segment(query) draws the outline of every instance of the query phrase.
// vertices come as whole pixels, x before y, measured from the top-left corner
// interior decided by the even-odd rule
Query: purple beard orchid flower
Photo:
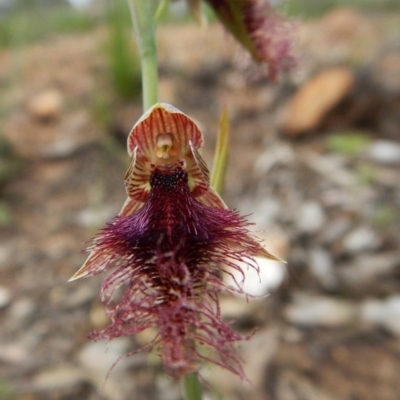
[[[90,335],[92,339],[113,338],[137,333],[150,328],[156,328],[156,335],[145,348],[157,350],[169,375],[178,377],[197,370],[201,360],[211,361],[243,377],[240,363],[231,344],[244,338],[222,320],[219,305],[219,293],[224,292],[241,291],[240,285],[228,287],[224,284],[223,274],[231,274],[232,269],[241,270],[237,263],[245,262],[252,268],[258,269],[254,257],[259,256],[275,259],[248,231],[249,223],[235,211],[230,211],[209,183],[209,172],[199,153],[203,143],[202,134],[194,122],[178,110],[167,104],[156,104],[134,126],[128,138],[128,151],[131,157],[131,162],[125,177],[125,184],[128,197],[119,215],[104,227],[93,240],[88,259],[71,280],[96,275],[104,271],[111,271],[102,285],[101,298],[111,322],[105,329]]]
[[[274,81],[278,78],[280,71],[287,70],[293,68],[295,64],[295,58],[292,53],[294,24],[285,18],[278,12],[274,8],[269,0],[203,0],[209,4],[225,27],[235,38],[250,54],[254,60],[265,67],[268,77]],[[199,0],[190,0],[189,3],[193,10],[199,9],[198,4]]]

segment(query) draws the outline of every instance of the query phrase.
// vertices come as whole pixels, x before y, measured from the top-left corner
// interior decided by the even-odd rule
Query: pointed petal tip
[[[71,282],[82,278],[86,276],[87,276],[88,272],[86,271],[81,271],[81,269],[77,271],[68,281],[69,282]]]
[[[287,261],[284,260],[272,254],[266,250],[266,249],[262,247],[262,251],[261,249],[258,255],[257,255],[258,257],[270,259],[270,260],[280,262],[287,264]]]

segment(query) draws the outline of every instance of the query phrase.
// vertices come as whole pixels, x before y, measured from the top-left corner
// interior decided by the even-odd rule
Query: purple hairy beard
[[[232,348],[232,343],[244,338],[225,323],[221,317],[218,297],[221,292],[241,291],[240,287],[226,287],[222,278],[223,273],[231,274],[232,268],[242,271],[237,264],[244,261],[253,268],[258,268],[252,257],[259,251],[258,243],[250,237],[247,227],[249,223],[234,211],[206,206],[197,200],[189,189],[187,173],[178,166],[175,170],[153,170],[150,180],[151,189],[146,203],[137,211],[128,216],[119,216],[105,226],[94,240],[94,249],[99,252],[98,263],[107,264],[106,269],[114,268],[102,285],[102,296],[111,324],[101,332],[92,332],[91,339],[112,338],[138,333],[149,328],[156,328],[155,336],[147,348],[155,348],[170,375],[179,376],[197,370],[199,361],[206,360],[218,364],[243,377],[240,363]]]

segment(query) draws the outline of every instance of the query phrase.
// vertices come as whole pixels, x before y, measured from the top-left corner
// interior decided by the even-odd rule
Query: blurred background
[[[200,123],[206,139],[205,158],[211,167],[222,100],[229,104],[231,123],[230,158],[224,197],[228,205],[251,217],[269,249],[288,261],[287,265],[274,264],[262,265],[264,280],[254,293],[271,292],[268,297],[247,302],[239,298],[223,298],[223,313],[244,334],[258,328],[251,341],[238,346],[250,384],[214,367],[203,368],[210,400],[219,391],[231,400],[398,400],[400,391],[400,8],[399,0],[288,0],[278,5],[299,22],[296,34],[297,68],[275,85],[240,64],[241,51],[217,23],[202,29],[194,22],[182,1],[174,2],[157,30],[160,66],[160,100],[173,104]],[[80,252],[96,231],[119,211],[125,199],[123,179],[128,162],[125,145],[128,132],[142,113],[139,66],[126,1],[0,0],[0,400],[83,400],[92,399],[129,400],[180,400],[178,384],[164,375],[156,357],[141,354],[121,360],[107,376],[116,359],[148,340],[146,335],[116,340],[110,344],[89,342],[85,335],[108,324],[98,297],[102,277],[66,283],[86,258]]]

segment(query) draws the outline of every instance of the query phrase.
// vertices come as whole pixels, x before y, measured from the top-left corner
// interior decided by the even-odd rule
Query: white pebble
[[[333,262],[332,258],[328,251],[320,247],[314,247],[309,252],[309,265],[310,269],[313,274],[319,281],[323,286],[327,288],[331,288],[335,287],[337,283],[337,279],[334,273],[334,269]]]
[[[372,299],[368,300],[362,305],[360,311],[361,319],[368,323],[376,325],[385,329],[392,334],[400,337],[400,296],[392,296],[383,301]]]
[[[285,310],[285,316],[290,323],[306,326],[335,327],[346,325],[351,323],[355,315],[355,306],[348,302],[327,297],[318,296],[302,295],[295,296],[294,300]]]
[[[62,389],[67,389],[75,386],[80,383],[84,380],[84,375],[80,369],[71,365],[60,365],[47,370],[42,371],[37,374],[34,378],[32,383],[35,390],[44,391],[50,391]]]
[[[6,288],[7,287],[0,286],[0,308],[6,307],[10,302],[11,300],[11,293],[10,289]]]
[[[324,226],[325,218],[324,211],[318,202],[310,201],[303,204],[300,208],[298,212],[297,217],[295,222],[297,227],[301,232],[308,233],[315,233]]]
[[[18,321],[22,321],[30,316],[34,313],[35,309],[35,305],[33,301],[29,299],[25,298],[22,298],[12,303],[9,311],[10,317],[10,318]]]
[[[374,250],[378,248],[381,244],[381,240],[375,232],[371,228],[367,227],[359,227],[348,234],[345,238],[343,244],[345,251],[352,254],[356,254],[366,250]]]
[[[394,142],[385,140],[380,140],[372,143],[368,151],[369,157],[374,161],[378,163],[387,165],[396,164],[400,164],[400,145]]]
[[[128,352],[129,346],[129,341],[125,338],[118,338],[108,342],[105,340],[100,340],[96,342],[88,342],[81,350],[79,354],[79,362],[84,368],[97,373],[100,376],[106,376],[115,363],[113,370],[115,373],[125,370],[129,365],[128,358],[123,358],[118,362],[116,362],[119,358]]]

